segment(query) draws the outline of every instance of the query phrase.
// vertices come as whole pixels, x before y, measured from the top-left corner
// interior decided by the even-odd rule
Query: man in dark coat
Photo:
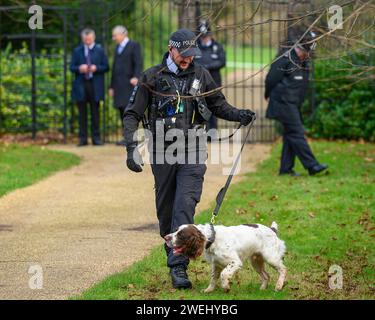
[[[309,68],[308,61],[311,51],[316,44],[313,40],[315,35],[312,33],[305,36],[303,40],[292,50],[281,50],[277,60],[271,64],[271,68],[266,78],[265,85],[265,98],[269,103],[266,114],[266,117],[270,119],[277,119],[283,126],[283,144],[279,174],[289,174],[294,176],[298,175],[293,170],[296,155],[310,175],[314,175],[327,169],[328,165],[319,164],[312,152],[304,135],[304,129],[300,113],[300,107],[302,106],[308,86],[309,76]],[[291,43],[293,46],[303,35],[303,33],[297,35]]]
[[[87,103],[90,103],[91,113],[91,132],[93,145],[102,145],[100,134],[100,115],[99,113],[100,101],[104,100],[105,89],[104,86],[104,75],[109,69],[108,60],[102,47],[95,43],[95,32],[91,29],[84,29],[81,34],[82,44],[73,50],[70,70],[76,75],[72,85],[72,100],[77,102],[79,110],[79,146],[83,146],[87,145]]]
[[[180,225],[194,223],[194,217],[196,205],[200,200],[206,167],[205,163],[207,152],[205,125],[212,113],[225,120],[239,122],[245,126],[255,120],[255,114],[249,110],[239,110],[228,103],[216,84],[207,70],[193,62],[194,56],[200,53],[196,41],[196,35],[188,29],[181,29],[172,34],[169,42],[168,51],[164,56],[162,63],[145,71],[134,90],[124,114],[125,134],[127,154],[127,167],[134,172],[141,172],[142,168],[135,133],[146,112],[150,131],[149,148],[152,164],[151,166],[155,181],[155,190],[157,213],[162,238],[176,230]],[[178,254],[177,249],[166,246],[167,264],[169,268],[173,286],[177,288],[190,288],[191,284],[186,272],[189,262],[188,258]],[[199,94],[207,93],[202,98]]]
[[[218,86],[222,86],[222,81],[221,77],[220,70],[225,67],[226,62],[226,58],[224,49],[213,37],[209,26],[207,22],[203,21],[200,25],[198,29],[200,36],[198,43],[199,49],[200,47],[201,54],[195,57],[196,63],[200,64],[209,71],[212,77]],[[208,124],[208,129],[217,129],[217,118],[214,116],[212,116]]]
[[[129,39],[127,29],[123,26],[116,26],[112,32],[112,38],[117,44],[114,56],[111,81],[109,93],[114,99],[114,107],[118,108],[121,121],[122,123],[125,108],[129,101],[130,96],[134,88],[137,84],[142,71],[142,58],[140,45],[136,42]],[[117,142],[117,145],[124,145],[124,140]]]

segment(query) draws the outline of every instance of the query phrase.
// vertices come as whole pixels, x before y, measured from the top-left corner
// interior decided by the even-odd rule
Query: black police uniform
[[[203,44],[200,40],[198,43],[201,53],[202,54],[195,57],[195,61],[201,65],[209,71],[212,77],[218,86],[222,86],[222,81],[220,71],[221,68],[225,67],[226,61],[225,52],[222,46],[216,41],[213,38],[211,42],[208,46]],[[213,128],[217,129],[217,120],[215,116],[211,116],[209,123],[209,129]]]
[[[266,114],[267,118],[279,120],[283,126],[283,144],[280,169],[280,173],[292,173],[296,156],[298,157],[305,168],[310,169],[319,164],[318,163],[307,142],[304,135],[304,129],[300,113],[300,107],[302,106],[308,86],[309,76],[309,66],[307,61],[301,61],[294,50],[292,50],[290,56],[286,53],[281,53],[281,58],[273,63],[265,81],[265,99],[269,98],[269,103]]]
[[[201,85],[201,94],[215,89],[216,85],[209,72],[201,66],[193,63],[185,70],[179,70],[176,74],[168,69],[167,63],[168,53],[164,56],[162,64],[153,67],[144,72],[138,85],[133,92],[132,96],[124,114],[125,136],[128,154],[134,149],[136,143],[133,139],[133,135],[146,111],[153,137],[152,142],[156,143],[157,136],[166,132],[170,129],[177,128],[182,130],[186,136],[189,129],[196,128],[192,132],[197,140],[205,136],[205,130],[201,129],[205,121],[203,114],[199,111],[198,102],[194,99],[181,99],[180,105],[176,105],[176,98],[169,95],[176,95],[176,90],[183,96],[189,96],[189,92],[193,85],[194,80],[198,80]],[[196,205],[200,200],[206,167],[205,162],[207,155],[207,144],[185,144],[185,154],[186,158],[192,154],[194,159],[195,155],[201,158],[195,163],[155,164],[158,156],[166,150],[171,143],[164,142],[163,151],[155,148],[149,152],[152,159],[152,170],[155,180],[156,206],[160,229],[160,233],[162,237],[176,230],[180,225],[193,223]],[[199,101],[216,116],[231,121],[242,121],[243,112],[249,110],[240,110],[231,106],[220,91],[216,91]],[[186,268],[189,262],[188,258],[181,255],[175,256],[170,248],[166,247],[167,255],[167,265],[171,268],[178,265],[182,265]]]
[[[218,86],[222,86],[222,81],[220,71],[221,68],[225,67],[226,61],[225,52],[222,46],[216,41],[213,38],[211,42],[208,47],[200,41],[198,43],[201,54],[195,57],[195,62],[201,65],[209,71],[212,77]]]

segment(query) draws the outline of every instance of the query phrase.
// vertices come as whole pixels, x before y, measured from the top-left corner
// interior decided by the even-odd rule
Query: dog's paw
[[[209,293],[213,292],[215,288],[211,287],[209,287],[205,289],[204,288],[203,293]]]
[[[276,285],[275,290],[277,292],[282,291],[283,286],[282,285],[280,286],[281,285]]]
[[[223,288],[224,292],[227,293],[230,291],[230,287],[227,287]]]

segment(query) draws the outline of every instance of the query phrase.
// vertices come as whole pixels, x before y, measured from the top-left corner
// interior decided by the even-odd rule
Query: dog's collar
[[[212,223],[210,223],[210,226],[211,234],[208,238],[205,246],[205,249],[208,250],[214,242],[215,240],[216,232]]]

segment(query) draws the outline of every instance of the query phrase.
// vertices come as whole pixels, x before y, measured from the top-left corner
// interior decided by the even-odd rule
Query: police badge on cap
[[[186,57],[200,55],[201,53],[196,41],[196,36],[191,30],[185,29],[179,29],[171,35],[169,42],[169,45],[177,49],[179,53],[180,53],[182,57]]]

